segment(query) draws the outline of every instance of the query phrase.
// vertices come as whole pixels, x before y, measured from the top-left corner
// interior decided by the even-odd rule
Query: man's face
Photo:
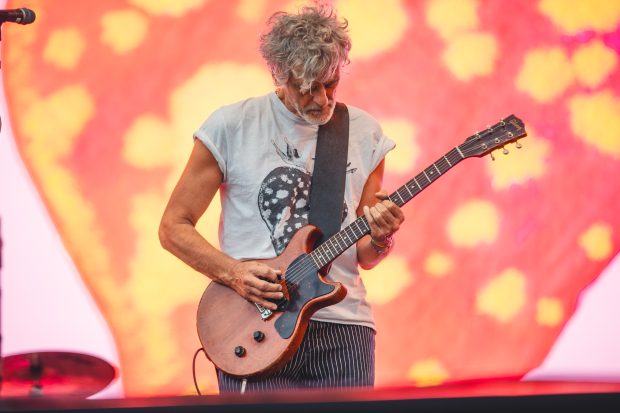
[[[282,88],[281,98],[288,109],[311,124],[320,125],[327,123],[333,114],[335,103],[335,94],[340,78],[338,71],[332,78],[322,83],[317,81],[313,82],[310,90],[304,93],[300,89],[301,81],[298,79],[290,79]]]

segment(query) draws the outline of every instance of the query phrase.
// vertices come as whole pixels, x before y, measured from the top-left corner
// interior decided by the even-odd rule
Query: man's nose
[[[328,104],[329,100],[328,92],[326,88],[322,85],[318,85],[312,92],[313,96],[313,100],[318,106],[322,107]]]

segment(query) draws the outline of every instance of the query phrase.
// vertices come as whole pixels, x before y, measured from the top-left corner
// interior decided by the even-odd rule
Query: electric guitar
[[[314,241],[320,236],[320,231],[312,225],[304,226],[296,232],[283,252],[275,258],[260,261],[283,273],[281,282],[285,298],[273,301],[278,305],[278,309],[273,311],[244,299],[232,289],[216,282],[211,282],[204,292],[198,307],[197,324],[199,338],[208,357],[220,370],[237,377],[248,377],[268,374],[280,368],[291,359],[301,343],[311,316],[319,309],[340,302],[346,295],[346,288],[339,283],[326,280],[320,272],[342,253],[364,236],[370,233],[370,228],[364,214],[313,250]],[[463,159],[483,156],[507,144],[526,136],[524,123],[513,114],[496,124],[467,138],[465,142],[451,150],[389,196],[390,200],[399,206],[404,205]]]

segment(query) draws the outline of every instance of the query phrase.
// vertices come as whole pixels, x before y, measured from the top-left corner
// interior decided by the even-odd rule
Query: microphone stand
[[[2,251],[3,243],[1,233],[1,219],[0,221],[0,397],[2,396],[2,392],[4,376],[4,359],[2,351],[2,292],[1,288],[2,258]],[[2,37],[1,35],[2,31],[2,22],[0,22],[0,44]],[[2,120],[0,115],[0,133],[2,129]],[[1,68],[1,58],[0,60],[0,70]]]
[[[2,323],[2,310],[1,312],[2,304],[2,292],[0,287],[0,398],[2,394],[2,387],[4,375],[3,369],[4,365],[3,366],[2,344],[2,327],[1,329]],[[1,234],[1,219],[0,222],[0,276],[2,271],[2,250],[3,244]],[[1,286],[1,281],[0,284]]]
[[[0,222],[0,398],[2,394],[3,381],[4,377],[4,369],[2,347],[2,293],[1,288],[2,258],[2,248],[3,246],[1,232],[1,219]],[[2,22],[0,22],[0,44],[1,42]],[[2,128],[2,120],[0,116],[0,133]],[[1,58],[0,60],[0,70],[1,68]]]
[[[2,302],[1,281],[0,284],[0,398],[2,394],[3,381],[4,377],[4,367],[3,362],[4,360],[2,350]],[[18,10],[22,13],[19,20],[15,20],[16,23],[23,24],[29,24],[33,22],[36,17],[34,12],[29,9],[23,8]],[[2,264],[2,249],[1,226],[1,220],[0,223],[0,274],[1,276]],[[6,20],[0,20],[0,45],[2,38],[2,25]],[[2,120],[0,116],[0,133],[2,128]],[[1,68],[1,60],[0,58],[0,70]]]

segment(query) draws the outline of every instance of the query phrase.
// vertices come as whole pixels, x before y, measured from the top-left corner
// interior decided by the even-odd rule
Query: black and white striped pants
[[[248,378],[245,388],[245,392],[274,391],[288,389],[315,388],[329,388],[370,387],[374,386],[375,366],[375,331],[371,328],[364,326],[320,322],[311,320],[309,324],[304,338],[298,350],[290,361],[279,371],[267,377]],[[240,393],[242,388],[242,380],[228,375],[218,370],[218,382],[220,393]]]

